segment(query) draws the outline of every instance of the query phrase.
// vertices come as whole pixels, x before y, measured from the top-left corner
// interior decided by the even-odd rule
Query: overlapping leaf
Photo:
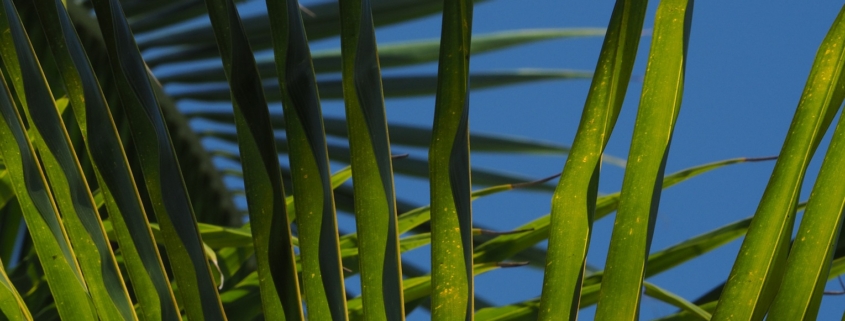
[[[542,80],[569,79],[587,79],[592,75],[588,72],[565,70],[543,70],[526,69],[522,70],[474,73],[470,77],[470,88],[474,90]],[[435,75],[415,75],[391,76],[384,78],[384,97],[407,97],[429,95],[434,94],[437,89],[438,79]],[[213,83],[181,84],[168,92],[172,97],[180,99],[213,100],[223,100],[228,99],[228,84],[220,82]],[[342,80],[321,80],[317,83],[321,99],[341,99],[343,95]],[[279,83],[277,79],[267,79],[261,83],[267,93],[267,100],[278,101],[282,99],[278,91]]]
[[[784,272],[783,281],[769,313],[769,320],[811,320],[817,318],[824,288],[839,238],[845,206],[845,184],[841,184],[845,179],[845,118],[840,116],[839,124],[833,134],[832,139],[811,195],[800,226],[791,248]],[[838,18],[845,19],[845,7]]]
[[[104,96],[67,13],[60,1],[44,0],[38,2],[36,7],[46,34],[51,43],[51,48],[64,79],[65,87],[69,92],[75,115],[97,174],[97,179],[118,235],[117,239],[137,297],[143,314],[148,319],[179,320],[180,314],[159,254],[152,237],[146,215],[119,136]]]
[[[753,221],[735,262],[719,304],[713,316],[713,320],[757,320],[762,318],[774,298],[780,284],[795,217],[795,210],[806,170],[814,153],[845,97],[845,23],[845,15],[840,13],[819,49],[794,117],[773,172],[759,205]]]
[[[2,312],[8,320],[14,321],[33,320],[28,307],[27,307],[20,294],[14,286],[6,273],[2,260],[0,260],[0,312]]]
[[[610,22],[576,136],[559,183],[552,200],[551,227],[541,306],[540,320],[554,320],[563,317],[573,320],[577,317],[585,260],[596,210],[594,206],[597,194],[601,156],[612,131],[620,111],[634,63],[648,1],[626,0],[617,0]]]
[[[522,233],[498,236],[478,246],[475,250],[475,262],[495,262],[505,260],[549,237],[551,220],[550,215],[545,215],[519,227],[515,230],[526,230]],[[773,158],[736,158],[694,167],[670,174],[663,179],[662,188],[667,188],[699,175],[725,166],[747,162],[751,162],[771,160]],[[597,198],[595,206],[594,220],[598,220],[612,213],[618,208],[620,193],[615,193]],[[402,225],[400,219],[400,231]]]
[[[149,63],[154,66],[162,63],[215,56],[217,52],[215,47],[209,45],[213,38],[211,27],[207,25],[185,25],[168,28],[162,28],[145,35],[141,38],[142,47],[163,46],[179,46],[167,53],[151,57]],[[441,11],[443,7],[443,2],[439,0],[374,0],[372,6],[375,26],[384,26],[426,16]],[[308,35],[308,39],[315,40],[337,35],[340,31],[340,15],[339,8],[336,3],[327,2],[307,6],[307,13],[303,15],[303,26]],[[277,17],[268,11],[268,15],[253,15],[246,18],[243,23],[247,32],[251,37],[250,42],[255,50],[265,49],[273,46],[271,30],[275,21],[268,16]],[[474,0],[479,3],[487,0]]]
[[[680,110],[683,93],[686,61],[686,52],[692,17],[692,1],[661,2],[656,14],[654,34],[637,117],[619,203],[619,207],[613,229],[596,316],[596,320],[637,320],[639,316],[641,291],[646,267],[646,261],[651,245],[661,195],[663,176],[676,121]],[[677,297],[654,287],[654,293],[674,302],[678,302]]]
[[[89,188],[50,90],[13,3],[9,1],[3,1],[2,38],[4,49],[2,55],[25,113],[37,148],[50,182],[50,189],[62,214],[69,238],[77,254],[80,267],[85,276],[94,305],[100,318],[130,320],[137,319],[111,247],[108,243]]]
[[[60,218],[52,196],[47,188],[47,182],[25,130],[6,83],[2,79],[3,88],[0,88],[0,112],[4,120],[0,123],[0,150],[14,190],[31,234],[36,252],[50,286],[58,313],[64,318],[73,319],[93,319],[97,318],[86,284]]]
[[[202,244],[195,217],[176,158],[170,137],[144,62],[139,52],[118,1],[110,0],[95,0],[93,3],[109,54],[112,74],[132,131],[132,137],[138,151],[146,188],[153,205],[153,210],[164,234],[168,257],[179,288],[179,293],[187,315],[190,319],[219,320],[225,319],[218,294]]]
[[[242,157],[243,173],[255,251],[260,279],[264,316],[271,319],[302,320],[303,315],[289,222],[287,215],[282,179],[268,110],[251,50],[238,13],[233,1],[219,1],[207,0],[207,4],[231,88],[235,119],[238,130],[239,146]]]
[[[267,0],[269,15],[277,18],[271,21],[274,50],[285,116],[287,137],[290,143],[290,158],[294,195],[297,201],[296,214],[300,239],[300,248],[304,273],[302,281],[310,320],[347,320],[346,303],[342,269],[339,251],[337,225],[334,200],[330,180],[329,161],[317,87],[304,27],[297,0]]]

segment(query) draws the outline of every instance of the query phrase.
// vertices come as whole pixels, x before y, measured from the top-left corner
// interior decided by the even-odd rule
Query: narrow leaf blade
[[[811,194],[799,229],[791,248],[780,289],[772,305],[769,315],[769,320],[812,320],[817,318],[825,286],[840,236],[843,216],[845,209],[845,184],[841,184],[845,179],[845,119],[840,116],[840,120],[834,133],[814,187]]]
[[[243,169],[252,233],[261,288],[264,316],[269,319],[302,320],[303,314],[289,221],[287,214],[281,173],[266,101],[253,55],[237,9],[232,0],[207,0],[206,3],[222,56],[224,66],[231,90]]]
[[[337,224],[324,127],[316,82],[309,48],[297,0],[267,0],[268,14],[275,18],[270,21],[279,82],[285,115],[287,136],[290,142],[290,157],[294,195],[296,202],[296,214],[299,231],[303,273],[303,286],[310,319],[339,321],[347,319],[346,301],[339,247]]]
[[[368,320],[404,320],[405,314],[403,300],[401,263],[393,171],[381,74],[370,0],[340,1],[341,19],[341,45],[343,64],[343,88],[348,126],[351,163],[354,180],[355,211],[359,245],[358,250],[363,302]]]
[[[845,37],[845,7],[843,7],[819,49],[787,135],[778,160],[733,267],[712,320],[757,320],[764,316],[775,295],[780,284],[793,227],[798,199],[806,170],[814,153],[845,97],[845,47],[842,42]]]
[[[149,77],[149,71],[140,54],[119,2],[114,0],[94,0],[93,4],[110,58],[112,74],[131,128],[133,140],[139,152],[141,168],[154,211],[163,232],[168,256],[179,290],[181,301],[189,318],[199,320],[226,320],[196,223],[196,219],[174,151],[173,145]]]
[[[98,179],[98,184],[103,192],[111,220],[116,228],[121,252],[143,315],[148,319],[180,320],[181,317],[157,247],[154,242],[148,221],[118,133],[105,98],[82,46],[63,4],[56,0],[39,0],[36,6],[40,18],[69,95],[74,113],[84,139]]]
[[[683,93],[686,59],[686,51],[692,16],[692,1],[663,1],[658,7],[655,19],[654,34],[629,156],[622,187],[621,196],[608,252],[596,316],[596,320],[635,320],[639,318],[641,290],[660,200],[664,171],[674,128],[680,110]],[[655,293],[665,293],[656,287]]]
[[[95,320],[97,316],[90,298],[86,284],[79,267],[64,228],[58,215],[58,211],[47,186],[46,180],[25,131],[21,120],[4,79],[0,73],[0,110],[3,120],[0,124],[0,150],[3,156],[3,160],[32,238],[36,252],[43,268],[60,316],[68,319]]]
[[[469,153],[469,63],[473,4],[470,0],[447,1],[444,5],[433,131],[429,154],[429,176],[430,180],[432,245],[431,256],[432,318],[436,320],[473,320],[474,310],[472,240],[471,187]]]
[[[137,318],[111,247],[107,239],[86,180],[48,84],[13,3],[8,0],[3,0],[2,41],[5,48],[2,52],[3,60],[7,66],[17,64],[15,68],[8,68],[27,119],[47,175],[50,180],[50,189],[60,210],[70,240],[77,253],[79,265],[86,279],[92,300],[99,316],[105,319],[133,320]]]
[[[574,142],[552,201],[551,224],[539,320],[553,320],[561,318],[576,319],[577,315],[586,254],[588,248],[595,211],[601,157],[620,111],[632,70],[641,33],[647,1],[618,0],[612,14],[593,80]]]

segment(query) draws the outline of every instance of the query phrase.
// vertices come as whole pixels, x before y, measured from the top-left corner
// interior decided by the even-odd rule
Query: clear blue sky
[[[695,5],[683,104],[668,161],[667,172],[728,158],[770,156],[778,153],[804,85],[817,48],[842,5],[828,0],[807,2],[763,1],[698,1]],[[737,165],[701,176],[663,193],[652,252],[751,215],[756,208],[773,166],[773,162]],[[473,132],[492,132],[523,136],[568,145],[572,143],[589,84],[589,80],[544,82],[474,92],[471,97],[470,127]],[[525,28],[606,27],[614,1],[513,1],[493,0],[475,5],[473,30],[476,35],[490,32]],[[550,41],[472,57],[471,71],[509,70],[517,68],[594,69],[602,38]],[[740,244],[738,240],[694,261],[650,279],[654,283],[692,300],[726,279]],[[499,230],[510,230],[550,211],[550,194],[513,192],[474,202],[474,221]],[[514,303],[539,296],[543,272],[525,267],[498,271],[477,277],[477,295],[498,305]],[[627,157],[646,61],[651,38],[643,37],[632,83],[607,152],[613,156]],[[473,166],[497,169],[537,179],[561,171],[565,158],[545,156],[515,157],[487,154],[472,154]],[[408,99],[390,99],[386,102],[390,121],[431,126],[434,97]],[[440,36],[440,16],[432,16],[415,22],[381,29],[377,34],[379,44]],[[612,216],[596,223],[588,260],[593,265],[603,267],[612,225]],[[397,178],[398,196],[424,204],[428,203],[427,183]],[[601,193],[617,192],[621,185],[623,169],[605,165],[600,188]],[[820,320],[839,319],[842,314],[845,297],[829,296],[824,298]],[[674,308],[646,297],[640,313],[645,320],[675,312]],[[808,195],[823,155],[819,153],[808,174],[802,199]],[[436,63],[383,72],[389,74],[410,71],[436,73]],[[428,247],[405,256],[413,262],[428,266]],[[344,113],[340,101],[324,101],[324,113],[335,115]],[[644,28],[651,28],[658,1],[652,1]],[[337,48],[338,40],[316,42],[311,49]],[[355,224],[345,216],[340,218],[342,227],[351,231]],[[417,310],[411,320],[428,320],[428,314]],[[592,308],[582,311],[581,320],[592,320]],[[410,150],[413,155],[424,157],[426,152]],[[828,285],[828,289],[839,290],[835,282]],[[822,143],[822,152],[827,148],[827,140]]]

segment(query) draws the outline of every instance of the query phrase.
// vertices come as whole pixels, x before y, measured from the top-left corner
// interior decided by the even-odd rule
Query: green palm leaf
[[[7,275],[4,267],[2,261],[0,261],[0,311],[5,315],[7,319],[12,321],[33,320],[31,313],[18,292]]]
[[[478,54],[503,49],[533,42],[561,38],[567,38],[593,36],[599,36],[604,34],[604,29],[595,29],[579,28],[577,29],[532,29],[500,32],[480,35],[475,35],[472,40],[472,54]],[[406,66],[436,61],[438,59],[440,39],[430,39],[403,43],[397,43],[380,46],[378,50],[378,58],[380,66],[384,68]],[[225,79],[225,75],[220,66],[210,65],[205,65],[186,71],[175,70],[171,71],[162,70],[158,77],[159,81],[168,82],[173,81],[178,82],[217,81]],[[326,50],[314,52],[312,56],[315,72],[320,73],[338,72],[342,70],[342,56],[340,50]],[[263,55],[255,58],[259,73],[265,77],[271,77],[276,76],[275,63],[272,56]]]
[[[343,81],[352,169],[355,180],[354,185],[356,224],[358,232],[358,248],[364,309],[367,320],[404,320],[401,264],[393,172],[381,75],[370,0],[345,0],[340,2],[341,18],[341,46],[343,54]]]
[[[845,51],[842,40],[845,34],[845,14],[840,13],[819,49],[811,72],[780,154],[782,155],[776,165],[735,263],[719,304],[713,316],[713,320],[758,320],[764,316],[779,287],[794,223],[795,207],[806,170],[815,151],[845,97]]]
[[[541,307],[540,320],[551,320],[564,317],[574,320],[577,316],[585,259],[596,209],[595,204],[598,186],[600,159],[614,126],[619,113],[632,70],[641,33],[647,1],[630,1],[618,0],[614,9],[582,116],[581,122],[552,202],[552,220]]]
[[[598,305],[598,319],[632,319],[638,317],[643,294],[680,309],[668,320],[720,319],[735,310],[744,318],[815,318],[825,283],[845,271],[845,240],[838,233],[845,197],[841,190],[839,132],[835,136],[790,257],[788,239],[806,166],[844,98],[838,20],[823,44],[758,215],[737,221],[650,253],[657,202],[663,189],[724,165],[764,159],[732,159],[662,176],[682,88],[688,22],[687,1],[664,2],[656,7],[655,31],[642,33],[647,1],[618,0],[608,28],[509,29],[510,20],[479,25],[495,32],[471,36],[473,1],[403,0],[269,1],[221,0],[1,0],[0,27],[9,26],[0,36],[0,71],[9,85],[0,92],[0,265],[0,320],[168,319],[402,320],[406,315],[431,313],[434,320],[522,320],[575,318],[579,310]],[[574,145],[542,139],[525,139],[504,134],[519,119],[508,119],[492,133],[469,133],[468,92],[483,89],[554,80],[577,80],[593,78]],[[483,196],[488,207],[505,191],[520,188],[536,197],[555,191],[547,179],[531,182],[524,175],[489,167],[492,157],[513,161],[540,156],[568,156],[550,212],[509,232],[489,231],[492,221],[473,223],[471,202]],[[534,51],[503,51],[539,41],[606,35],[595,73],[563,69],[468,70],[470,54],[487,61],[484,53],[520,54],[513,64],[534,64]],[[653,275],[685,269],[684,264],[731,242],[750,232],[731,279],[693,301],[653,285]],[[628,85],[640,37],[654,35],[629,162],[604,154]],[[497,307],[485,293],[475,293],[474,274],[522,264],[545,269],[544,295]],[[586,261],[594,221],[619,211],[605,271]],[[385,99],[396,108],[434,98],[435,126],[388,122]],[[602,162],[625,168],[622,192],[599,196],[599,173]],[[444,18],[441,38],[405,39],[406,34],[429,34],[419,26]],[[391,109],[391,116],[404,117],[433,112]],[[432,245],[431,267],[415,262]],[[739,292],[747,272],[763,276]],[[470,151],[485,154],[474,169],[469,166]],[[513,166],[532,173],[543,162]],[[428,184],[431,194],[412,194],[420,184]],[[496,112],[500,106],[479,106],[478,113]],[[414,25],[379,29],[423,17]],[[566,43],[589,49],[595,41]],[[611,168],[601,182],[616,183]],[[511,95],[508,99],[530,102],[534,98]],[[330,176],[329,166],[349,166]],[[398,40],[376,45],[376,36]],[[438,60],[438,75],[428,72]],[[340,115],[341,96],[347,113]],[[417,204],[428,196],[432,205]]]
[[[588,72],[563,70],[528,70],[522,70],[479,73],[470,75],[470,89],[480,89],[543,80],[568,79],[587,79],[592,75]],[[437,91],[438,77],[431,75],[405,75],[384,77],[384,96],[393,98],[429,95],[433,94]],[[228,98],[228,83],[214,83],[184,84],[168,93],[178,99],[215,100],[224,100]],[[321,99],[341,99],[343,95],[343,88],[341,80],[322,80],[317,83]],[[282,98],[278,92],[279,82],[275,79],[269,79],[262,82],[264,89],[267,93],[267,99],[271,101],[277,101]]]
[[[470,133],[470,144],[473,152],[520,153],[559,155],[567,154],[569,147],[549,142],[532,140],[516,137],[494,134]],[[198,134],[230,139],[233,140],[234,126],[227,124],[235,121],[231,110],[225,110],[216,106],[208,106],[195,110],[182,110],[186,114],[203,123],[202,127],[197,129]],[[431,129],[420,126],[393,123],[388,125],[388,131],[391,135],[391,144],[412,147],[427,147],[431,140]],[[344,118],[330,117],[325,117],[326,130],[328,135],[344,138],[348,138],[347,122]],[[274,128],[284,128],[284,117],[278,113],[271,111],[270,120]],[[604,161],[617,166],[625,161],[605,155]]]
[[[845,118],[840,118],[812,192],[799,229],[791,248],[779,292],[774,300],[769,315],[771,320],[811,320],[817,318],[824,288],[838,242],[845,206],[845,186],[840,182],[845,181],[845,132]]]
[[[44,270],[45,275],[50,285],[58,312],[62,317],[70,319],[93,319],[97,317],[85,282],[66,234],[65,228],[61,223],[55,203],[52,196],[47,188],[48,184],[25,131],[19,114],[4,79],[3,87],[0,91],[0,111],[4,120],[0,124],[0,142],[5,166],[10,173],[10,179],[28,227],[31,232],[35,249]]]
[[[444,319],[455,320],[473,320],[473,268],[471,230],[472,226],[468,120],[469,114],[469,55],[472,19],[472,1],[444,1],[443,25],[442,29],[433,132],[429,154],[429,170],[431,197],[432,255],[432,318],[436,320]]]
[[[158,319],[179,320],[180,315],[157,248],[153,241],[148,221],[123,148],[106,101],[80,42],[61,2],[45,0],[38,3],[37,7],[46,34],[52,43],[51,48],[63,75],[65,86],[70,94],[75,115],[97,174],[97,181],[103,192],[112,221],[117,229],[117,239],[142,311],[146,319]],[[60,21],[51,25],[50,21]]]
[[[675,125],[681,106],[681,98],[683,94],[687,47],[692,17],[692,1],[674,1],[660,3],[655,20],[655,38],[652,45],[630,151],[620,199],[611,239],[596,317],[597,320],[635,320],[639,318],[640,297],[646,261],[653,236],[662,187],[663,176]],[[677,303],[677,297],[667,294],[658,288],[654,288],[654,292]]]
[[[300,248],[303,255],[303,285],[310,320],[347,320],[345,293],[339,251],[334,199],[332,192],[325,135],[316,83],[308,45],[297,1],[284,1],[268,0],[268,14],[278,18],[271,21],[279,80],[285,114],[287,136],[290,142],[290,158],[294,195],[297,200],[296,215],[301,239]]]
[[[478,311],[477,318],[480,321],[501,321],[536,320],[539,312],[540,301],[535,299],[507,306],[482,309]],[[696,320],[704,319],[708,321],[710,314],[699,307],[677,295],[659,287],[649,282],[643,282],[644,290],[645,294],[661,301],[680,308],[686,312],[697,317]],[[581,296],[590,296],[594,297],[599,289],[595,286],[585,288]]]
[[[243,166],[252,233],[255,244],[255,251],[261,283],[264,317],[282,320],[303,320],[303,315],[289,222],[287,215],[282,179],[266,102],[264,97],[254,59],[236,8],[233,1],[209,1],[207,3],[226,71],[232,90],[235,120],[238,130],[240,151],[243,156]]]
[[[545,215],[515,229],[527,232],[497,236],[475,248],[475,262],[498,262],[509,258],[550,237],[551,215]],[[682,170],[668,175],[663,179],[662,188],[667,188],[702,174],[725,166],[747,162],[771,160],[773,158],[737,158],[711,163]],[[609,215],[618,209],[620,198],[620,193],[615,193],[596,198],[594,220],[598,220]],[[402,220],[400,216],[400,231],[402,226]]]
[[[164,234],[167,252],[175,278],[179,285],[179,293],[188,317],[193,319],[220,320],[225,318],[203,247],[192,208],[173,149],[172,143],[148,75],[148,71],[139,53],[118,2],[111,0],[96,0],[94,4],[109,54],[112,70],[132,131],[133,140],[138,149],[146,188],[153,205],[153,209]]]
[[[145,36],[141,41],[140,47],[145,48],[155,46],[178,46],[172,52],[152,57],[148,62],[153,66],[169,62],[217,56],[216,48],[207,45],[214,40],[210,25],[182,27],[178,26],[160,29]],[[384,26],[402,22],[440,12],[444,6],[441,0],[374,0],[372,6],[374,25],[379,26]],[[303,15],[303,26],[310,40],[316,40],[338,35],[340,31],[340,14],[338,4],[332,2],[309,5],[308,10],[311,14]],[[273,47],[271,28],[276,21],[267,18],[271,15],[256,15],[245,18],[243,22],[254,50],[260,50]],[[487,0],[474,0],[480,3]]]
[[[71,243],[77,251],[79,265],[87,280],[92,300],[99,316],[108,319],[132,320],[137,319],[112,251],[105,234],[90,191],[80,165],[45,78],[13,4],[9,1],[3,1],[3,19],[0,25],[5,32],[2,41],[7,49],[2,51],[3,60],[14,80],[14,86],[27,117],[40,156],[45,165],[45,171],[52,184],[50,186],[65,223]]]

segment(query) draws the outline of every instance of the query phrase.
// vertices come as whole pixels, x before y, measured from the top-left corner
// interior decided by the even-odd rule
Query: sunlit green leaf
[[[444,7],[436,95],[434,122],[429,153],[429,168],[432,242],[431,251],[431,292],[432,318],[436,320],[473,320],[474,308],[473,261],[471,194],[471,185],[469,138],[469,88],[473,82],[469,75],[469,61],[473,5],[471,0],[444,1]],[[406,300],[414,300],[406,292]]]
[[[795,208],[805,173],[814,153],[845,97],[845,45],[845,8],[843,8],[820,47],[784,143],[778,160],[732,270],[718,306],[712,320],[761,320],[776,294],[781,280],[795,217]]]
[[[574,321],[577,317],[585,260],[596,210],[594,206],[597,195],[601,157],[619,114],[633,67],[648,1],[618,0],[612,14],[578,130],[558,186],[553,196],[549,242],[539,320],[551,320],[566,318]]]
[[[615,222],[608,252],[596,316],[596,320],[635,320],[639,318],[641,290],[660,200],[665,167],[676,121],[680,111],[683,93],[688,39],[692,22],[692,2],[688,1],[661,2],[656,14],[654,34],[639,107]],[[676,297],[656,287],[651,291],[686,307],[691,308]]]

